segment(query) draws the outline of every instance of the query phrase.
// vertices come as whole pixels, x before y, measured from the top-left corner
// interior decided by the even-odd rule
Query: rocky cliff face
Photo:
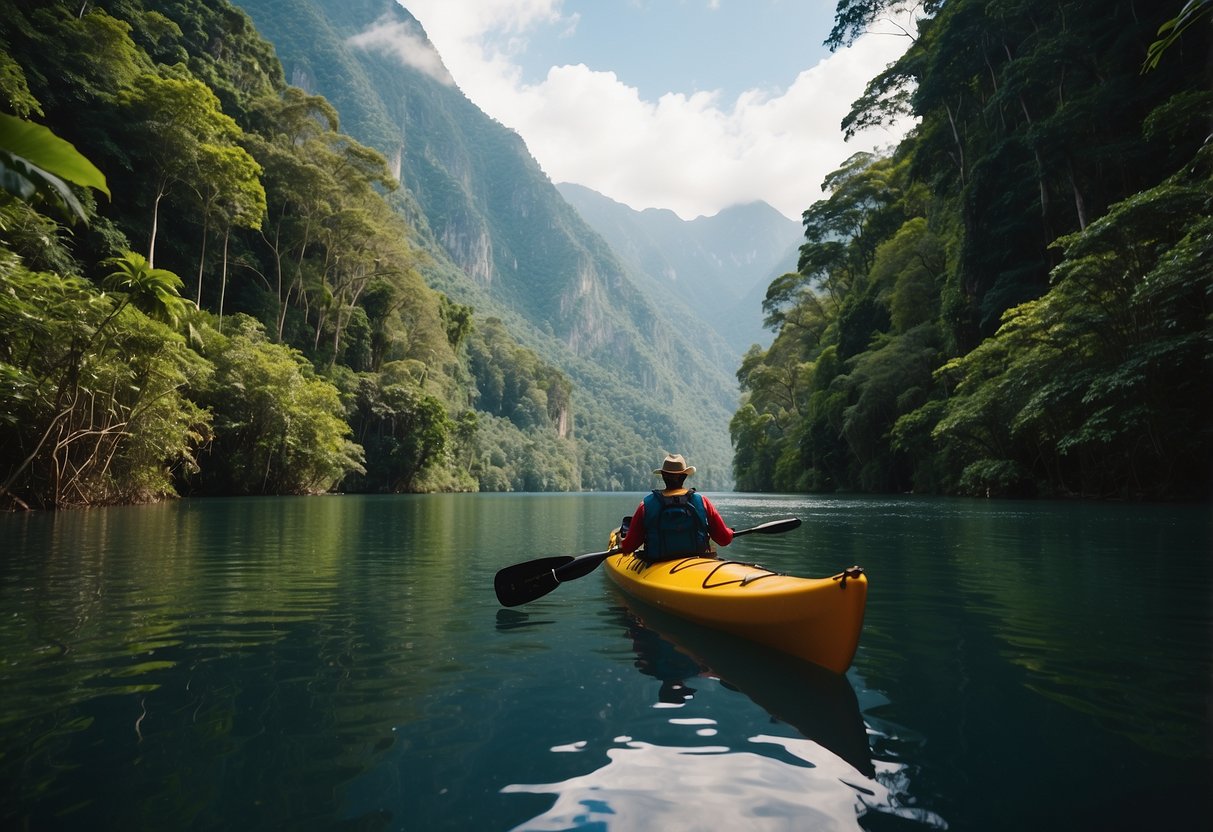
[[[719,358],[729,352],[710,326],[701,326],[704,343],[687,343],[667,332],[650,296],[638,288],[623,261],[562,197],[536,163],[519,136],[480,112],[453,84],[417,21],[396,3],[377,0],[239,0],[264,35],[274,43],[289,77],[305,81],[339,109],[343,129],[399,164],[399,178],[420,213],[421,241],[431,240],[435,260],[454,264],[464,279],[445,282],[440,288],[479,311],[523,322],[518,337],[568,374],[576,386],[574,411],[584,415],[588,400],[614,403],[653,424],[638,425],[636,442],[653,446],[649,452],[686,448],[722,480],[731,479],[731,454],[726,427],[737,397],[732,368]],[[385,39],[391,32],[407,36],[415,54],[432,53],[427,66],[406,58]]]
[[[802,227],[765,203],[729,207],[714,216],[685,221],[669,210],[635,210],[578,184],[560,183],[557,189],[595,231],[617,252],[633,276],[663,304],[682,303],[730,346],[728,365],[735,368],[738,359],[752,343],[769,343],[771,336],[762,329],[761,301],[771,280],[796,268],[799,244],[803,241]]]

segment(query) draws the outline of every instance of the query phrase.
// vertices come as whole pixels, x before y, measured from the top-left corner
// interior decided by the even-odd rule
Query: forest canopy
[[[344,135],[332,104],[285,83],[279,61],[244,13],[223,2],[196,0],[122,0],[82,4],[3,1],[0,10],[0,293],[0,505],[56,507],[151,501],[176,494],[304,494],[330,490],[403,491],[581,487],[580,448],[573,436],[572,389],[560,372],[512,340],[504,328],[427,286],[418,269],[426,261],[396,201],[399,187],[382,155]]]
[[[798,270],[771,283],[763,307],[776,338],[769,349],[751,349],[737,374],[745,395],[731,426],[738,489],[1167,498],[1208,495],[1213,454],[1213,269],[1209,269],[1213,222],[1213,133],[1208,0],[1152,4],[1090,0],[1066,3],[950,0],[922,4],[907,52],[871,82],[841,126],[849,133],[911,116],[916,128],[886,156],[858,152],[822,183],[828,196],[806,210]],[[896,0],[840,0],[828,46],[845,46],[883,15],[910,7]]]

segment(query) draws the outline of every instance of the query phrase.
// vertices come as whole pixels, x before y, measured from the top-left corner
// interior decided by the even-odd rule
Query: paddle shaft
[[[734,537],[736,537],[752,533],[761,533],[766,534],[781,533],[793,530],[801,525],[801,520],[798,518],[788,518],[780,520],[771,521],[752,528],[732,532]]]
[[[609,556],[618,553],[620,549],[612,549],[604,552],[595,553],[579,556],[566,564],[555,568],[553,572],[558,581],[564,582],[578,578],[590,573]],[[751,533],[773,534],[789,531],[799,526],[802,522],[797,518],[789,518],[783,520],[771,521],[752,528],[732,532],[734,538]]]
[[[592,572],[608,557],[619,552],[618,548],[576,556],[562,556],[545,558],[505,567],[496,574],[494,585],[499,602],[504,606],[517,606],[529,602],[549,593],[562,583],[577,579]],[[800,518],[787,518],[761,524],[758,526],[733,532],[733,537],[754,533],[771,534],[786,532],[801,526]]]

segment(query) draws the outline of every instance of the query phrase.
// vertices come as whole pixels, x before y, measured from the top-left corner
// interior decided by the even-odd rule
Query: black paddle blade
[[[498,600],[503,606],[512,607],[527,603],[549,593],[559,585],[560,581],[554,574],[554,570],[576,559],[571,556],[554,556],[505,567],[495,574],[494,587]]]

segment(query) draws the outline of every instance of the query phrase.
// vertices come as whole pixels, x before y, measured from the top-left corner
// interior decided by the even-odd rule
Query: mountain
[[[755,343],[769,345],[771,334],[763,330],[761,303],[770,282],[783,273],[795,270],[803,235],[800,224],[787,218],[764,201],[732,206],[711,217],[701,216],[688,222],[669,210],[655,209],[636,210],[585,187],[569,183],[559,183],[557,189],[595,231],[605,239],[638,279],[664,303],[678,297],[728,343],[737,357]]]
[[[479,110],[457,89],[418,20],[392,0],[239,0],[261,33],[273,44],[290,83],[323,96],[340,112],[342,130],[385,155],[407,193],[397,200],[433,261],[424,273],[429,283],[483,315],[502,317],[516,338],[569,375],[574,384],[575,433],[586,445],[585,466],[626,457],[637,472],[666,450],[686,452],[701,470],[700,486],[719,489],[732,483],[728,421],[736,406],[737,388],[727,360],[735,351],[710,328],[672,319],[637,282],[632,270],[565,200],[535,162],[520,137]],[[628,490],[650,484],[631,481],[616,484]]]

